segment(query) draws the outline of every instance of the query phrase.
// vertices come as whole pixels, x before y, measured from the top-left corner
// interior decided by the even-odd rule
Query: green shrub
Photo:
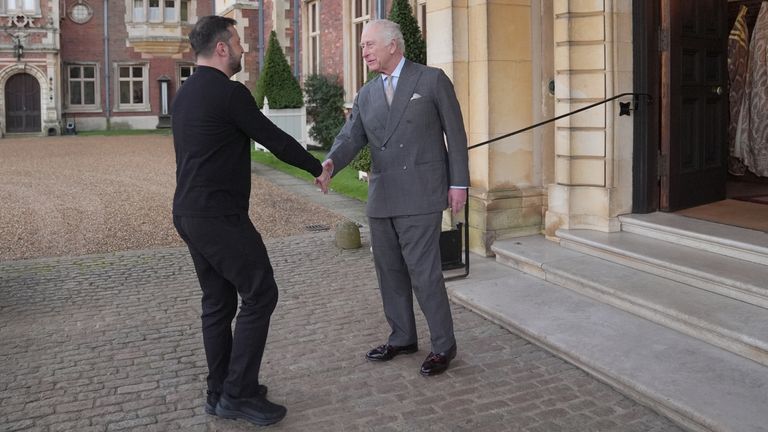
[[[254,90],[254,97],[260,109],[262,108],[265,95],[271,109],[292,108],[300,108],[303,104],[303,95],[299,83],[292,74],[290,67],[280,46],[275,31],[271,31],[269,42],[265,57],[265,63]]]
[[[366,144],[356,156],[350,164],[355,170],[366,172],[370,172],[371,164],[371,156],[370,151],[368,146]],[[380,73],[373,71],[369,71],[367,76],[366,83],[378,77]]]
[[[366,144],[356,156],[350,164],[351,167],[359,171],[370,172],[371,168],[371,156],[369,146]]]
[[[404,55],[407,59],[416,63],[426,64],[426,44],[423,38],[409,1],[407,0],[393,0],[392,5],[388,19],[399,24],[405,43],[405,51]]]
[[[312,118],[313,124],[308,134],[320,144],[322,148],[326,149],[330,148],[343,125],[345,121],[344,110],[344,89],[338,82],[338,78],[314,74],[307,77],[304,83],[304,90],[306,95],[307,115]]]

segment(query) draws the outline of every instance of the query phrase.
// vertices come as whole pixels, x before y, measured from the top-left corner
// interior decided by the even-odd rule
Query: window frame
[[[364,27],[371,19],[370,1],[366,0],[351,0],[351,31],[352,41],[351,68],[350,75],[355,95],[365,83],[369,72],[367,65],[363,59],[361,47],[361,35]]]
[[[151,107],[149,87],[149,63],[142,63],[132,62],[130,63],[116,63],[114,67],[114,80],[115,84],[114,90],[115,94],[114,103],[114,112],[136,112],[151,111]],[[142,67],[142,77],[141,77],[143,101],[140,103],[123,103],[120,98],[121,96],[121,85],[123,81],[135,82],[140,80],[133,77],[133,68]],[[130,77],[124,78],[120,75],[121,68],[130,68]],[[133,85],[131,91],[133,94]]]
[[[131,22],[136,23],[157,24],[174,23],[189,22],[190,8],[190,0],[126,0],[131,11]],[[182,20],[182,3],[184,4],[187,16]],[[166,2],[173,2],[173,7],[166,7]],[[169,11],[173,11],[173,16],[168,17]],[[153,2],[157,2],[157,6],[150,6]],[[136,13],[140,10],[140,14]]]
[[[163,22],[179,22],[179,7],[178,9],[179,1],[177,0],[162,0],[162,6]],[[172,1],[173,5],[170,9],[167,4]],[[169,11],[173,11],[173,16],[169,17]]]
[[[427,0],[417,0],[416,8],[417,22],[420,28],[422,35],[423,40],[426,42],[427,36],[427,11],[426,4]]]
[[[186,80],[193,74],[197,66],[193,63],[177,63],[177,89],[181,87]],[[185,68],[190,68],[190,75],[184,78],[181,71]]]
[[[100,71],[98,63],[67,63],[65,66],[65,100],[64,109],[68,112],[90,112],[101,111],[101,96],[100,81],[99,77]],[[74,80],[82,83],[89,82],[93,82],[94,86],[94,104],[83,103],[79,104],[71,104],[72,86],[72,80],[70,70],[73,68],[86,68],[93,67],[93,78],[85,78],[83,73],[80,78]],[[84,91],[85,86],[81,86],[81,96]]]
[[[38,17],[42,16],[41,1],[39,0],[30,0],[33,2],[33,6],[30,10],[24,6],[25,0],[12,0],[14,4],[14,7],[9,7],[9,0],[0,0],[0,15],[10,16],[13,15],[24,15],[32,17]],[[22,5],[19,7],[19,2]]]
[[[178,19],[180,23],[188,23],[189,21],[191,9],[190,8],[191,4],[190,0],[178,0]]]
[[[308,48],[307,67],[307,74],[320,74],[321,53],[320,48],[320,0],[312,0],[307,3],[307,44]]]
[[[131,5],[131,12],[132,10],[131,16],[132,22],[147,22],[147,0],[129,0]],[[141,11],[141,16],[137,18],[137,11]],[[137,2],[141,3],[141,7],[137,7]]]

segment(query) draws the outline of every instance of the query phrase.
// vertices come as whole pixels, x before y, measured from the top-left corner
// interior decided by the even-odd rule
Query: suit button
[[[399,147],[402,148],[403,148],[403,144],[400,144]]]
[[[407,168],[407,166],[403,166],[403,170],[406,170]]]
[[[380,149],[382,150],[380,151],[383,151],[387,148],[384,146],[383,145]]]

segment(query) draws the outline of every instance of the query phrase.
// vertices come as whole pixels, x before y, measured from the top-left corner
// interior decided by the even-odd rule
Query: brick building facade
[[[243,70],[233,78],[252,88],[257,80],[270,30],[275,30],[289,62],[301,79],[314,72],[335,76],[345,89],[346,101],[350,104],[367,74],[359,52],[359,32],[366,21],[385,15],[391,4],[388,0],[25,0],[0,0],[0,91],[0,136],[16,133],[54,135],[80,130],[116,128],[149,129],[168,125],[171,101],[176,90],[194,70],[194,56],[188,45],[187,34],[199,17],[215,13],[236,19],[244,48]],[[425,0],[412,2],[421,22],[425,26]]]
[[[0,86],[3,96],[0,100],[0,136],[12,133],[57,134],[80,130],[115,128],[149,129],[169,125],[170,105],[175,91],[194,70],[194,58],[187,41],[187,33],[200,16],[216,13],[236,18],[244,46],[249,50],[244,59],[244,69],[236,78],[252,88],[259,72],[259,2],[252,0],[118,0],[0,0]],[[266,15],[274,9],[269,1],[262,3]],[[271,29],[272,19],[265,16],[265,29]]]

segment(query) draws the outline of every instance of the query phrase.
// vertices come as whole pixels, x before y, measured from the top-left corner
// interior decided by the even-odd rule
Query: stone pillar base
[[[556,238],[556,229],[586,229],[607,232],[620,231],[620,223],[617,217],[609,217],[610,211],[611,189],[599,187],[569,186],[552,184],[548,188],[548,207],[546,212],[544,232],[548,238]]]
[[[499,191],[483,191],[473,187],[470,191],[469,238],[471,251],[486,256],[494,256],[491,247],[495,240],[529,235],[540,234],[543,227],[543,204],[547,202],[543,188],[534,188]],[[459,213],[453,220],[463,221],[464,215]]]

